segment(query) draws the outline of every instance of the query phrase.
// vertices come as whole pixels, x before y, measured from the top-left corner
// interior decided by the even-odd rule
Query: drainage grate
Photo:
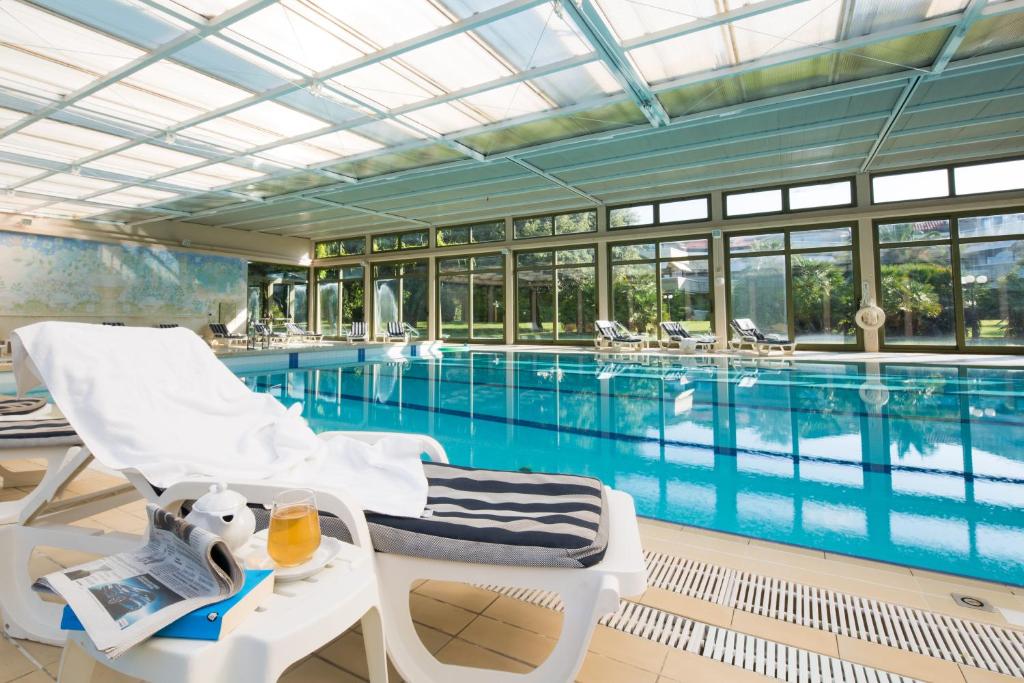
[[[646,552],[649,585],[754,614],[851,637],[1012,676],[1024,677],[1024,632],[885,602],[683,558],[666,553]]]
[[[621,601],[618,611],[601,618],[601,624],[619,631],[782,681],[814,681],[838,683],[921,683],[914,679],[813,652],[696,621],[656,608],[629,601]],[[545,591],[492,586],[484,587],[510,597],[555,610],[561,610],[562,606],[556,595]]]

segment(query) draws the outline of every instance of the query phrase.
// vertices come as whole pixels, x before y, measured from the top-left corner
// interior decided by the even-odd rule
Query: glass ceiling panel
[[[65,95],[91,82],[96,77],[91,74],[56,62],[49,58],[37,56],[23,50],[0,45],[0,86],[22,92],[51,97]]]
[[[621,87],[602,62],[594,62],[582,66],[562,71],[530,81],[538,90],[559,106],[566,106],[594,98],[621,92]]]
[[[169,199],[178,196],[174,193],[139,187],[131,187],[125,189],[100,195],[94,198],[96,202],[133,207],[154,202]]]
[[[20,2],[4,2],[0,7],[0,42],[35,54],[91,72],[98,76],[113,70],[140,56],[142,52],[132,46]]]
[[[17,212],[28,209],[30,207],[37,206],[41,203],[39,199],[16,196],[8,196],[5,194],[0,194],[0,211],[9,212]]]
[[[260,156],[279,162],[299,166],[307,166],[381,148],[380,144],[362,136],[346,131],[339,131],[313,138],[301,143],[295,143],[274,148],[261,153]]]
[[[409,113],[406,118],[421,124],[441,134],[445,134],[548,109],[553,108],[551,103],[540,97],[532,87],[524,83],[490,90],[449,103],[439,104]]]
[[[160,4],[179,11],[184,10],[209,19],[218,15],[237,5],[241,4],[242,0],[157,0]]]
[[[38,214],[65,218],[80,218],[105,213],[111,209],[83,203],[67,202],[62,202],[43,207],[33,212]]]
[[[90,96],[79,101],[75,106],[84,110],[130,122],[157,128],[166,128],[203,114],[205,110],[191,103],[178,101],[120,83],[115,83]]]
[[[332,85],[385,108],[390,109],[417,102],[442,93],[439,87],[430,87],[425,83],[418,82],[415,76],[399,65],[391,63],[385,64],[378,63],[358,69],[331,80]]]
[[[627,40],[650,34],[659,30],[691,23],[697,19],[712,16],[720,11],[715,0],[650,0],[646,2],[635,2],[635,0],[596,0],[596,4],[605,19],[621,42]]]
[[[135,177],[146,178],[165,173],[171,170],[203,162],[204,158],[149,144],[140,144],[118,153],[101,158],[87,164],[87,166],[124,174]]]
[[[0,108],[0,126],[5,127],[21,119],[25,116],[22,112],[4,108]]]
[[[842,11],[842,3],[831,0],[810,0],[795,5],[751,17],[729,24],[739,62],[745,62],[770,55],[836,40]]]
[[[272,102],[263,102],[246,107],[227,116],[217,118],[199,125],[186,128],[183,133],[192,137],[236,151],[241,151],[275,142],[284,138],[311,132],[327,126],[326,122],[299,112],[291,108]]]
[[[555,3],[548,3],[512,15],[495,22],[487,23],[472,33],[495,51],[514,71],[522,71],[534,67],[542,66],[578,55],[591,53],[592,49],[573,24],[565,19],[563,15],[555,10]]]
[[[25,179],[33,177],[43,172],[42,169],[2,162],[0,162],[0,186],[9,186]]]
[[[99,151],[113,147],[126,141],[119,137],[73,125],[47,119],[32,123],[16,133],[0,139],[0,149],[30,156],[69,163]]]
[[[1024,15],[1018,13],[982,19],[971,27],[955,55],[955,59],[960,59],[1012,49],[1024,46]]]
[[[479,115],[475,116],[464,108],[454,103],[445,103],[421,109],[406,115],[406,118],[441,134],[445,134],[478,126],[483,122]]]
[[[858,36],[920,21],[927,18],[962,11],[968,0],[857,0],[853,5],[851,14],[847,21],[845,36]]]
[[[329,167],[331,171],[353,177],[362,178],[403,170],[434,165],[464,158],[461,154],[448,146],[436,144],[402,152],[388,153],[365,159],[361,159]]]
[[[669,114],[673,117],[704,111],[741,103],[745,100],[739,86],[739,80],[735,78],[727,78],[718,80],[709,81],[659,93],[658,97]]]
[[[68,174],[59,173],[52,176],[25,185],[18,189],[25,191],[75,199],[79,199],[91,194],[105,190],[109,190],[118,187],[118,183]]]
[[[720,68],[734,63],[725,27],[714,27],[681,37],[632,50],[627,54],[648,82],[656,83],[684,75]]]
[[[166,182],[174,184],[203,190],[207,190],[262,176],[259,172],[226,163],[216,163],[196,170],[177,174],[163,178]]]

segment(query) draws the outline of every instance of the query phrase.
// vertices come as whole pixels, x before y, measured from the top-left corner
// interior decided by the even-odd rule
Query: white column
[[[858,307],[863,303],[860,299],[864,296],[865,284],[869,295],[880,306],[880,294],[877,290],[875,280],[875,267],[874,232],[871,217],[860,217],[858,221],[858,252],[856,256],[859,262],[860,282],[855,283],[856,290],[855,294]],[[855,179],[855,189],[857,196],[857,204],[861,207],[869,207],[871,202],[870,183],[870,178],[868,174],[859,174]],[[865,352],[878,352],[880,343],[880,335],[878,330],[863,330],[864,348]]]
[[[609,291],[609,268],[607,246],[602,240],[597,247],[597,275],[596,279],[597,295],[597,319],[606,320],[610,318],[611,309]],[[607,231],[607,209],[602,205],[597,208],[597,221],[598,235],[603,236]]]
[[[428,260],[428,316],[427,339],[432,340],[437,338],[437,304],[436,259],[432,255]]]
[[[510,345],[514,343],[515,337],[516,285],[514,272],[515,268],[514,255],[510,248],[513,236],[513,221],[511,217],[505,218],[506,247],[503,251],[505,268],[504,274],[505,294],[505,304],[504,319],[505,323],[504,338],[504,343]]]

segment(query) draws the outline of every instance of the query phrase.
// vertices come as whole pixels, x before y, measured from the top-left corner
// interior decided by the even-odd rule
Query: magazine
[[[112,659],[188,613],[234,595],[245,582],[244,572],[222,539],[154,505],[147,505],[147,515],[150,522],[146,544],[139,549],[103,558],[44,576],[35,582],[33,590],[59,595],[65,600],[78,618],[97,649]]]

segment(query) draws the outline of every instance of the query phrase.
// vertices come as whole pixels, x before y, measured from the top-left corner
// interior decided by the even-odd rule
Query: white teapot
[[[221,537],[232,551],[239,550],[252,536],[255,529],[255,518],[252,511],[247,505],[247,499],[238,492],[228,490],[226,484],[218,483],[211,486],[209,492],[196,500],[190,512],[185,518],[187,522]]]

